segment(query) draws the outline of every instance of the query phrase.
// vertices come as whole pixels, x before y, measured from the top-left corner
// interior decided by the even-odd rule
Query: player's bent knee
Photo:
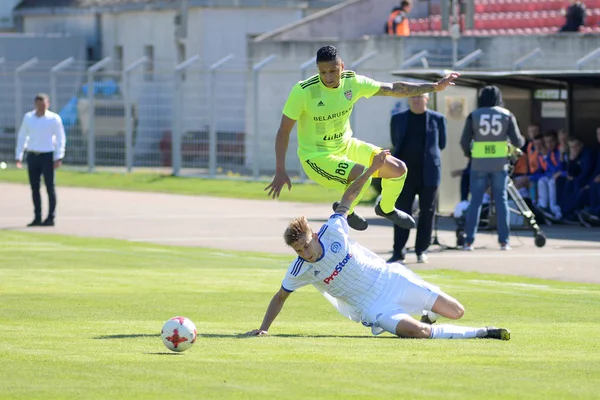
[[[461,303],[454,299],[452,299],[451,303],[450,301],[450,306],[448,318],[457,320],[458,319],[462,318],[464,316],[465,310]]]
[[[465,312],[465,310],[461,303],[460,304],[457,300],[455,307],[456,311],[456,318],[453,319],[459,319],[463,317]]]
[[[394,157],[392,157],[392,166],[395,177],[399,178],[400,177],[404,176],[408,171],[408,169],[405,163],[401,160]]]
[[[447,318],[456,320],[461,318],[464,316],[465,310],[462,304],[455,299],[444,293],[440,293],[432,308],[432,311],[441,315]]]
[[[396,327],[396,335],[402,338],[406,338],[425,339],[431,337],[431,326],[420,322],[415,320],[409,321],[403,320],[398,323]]]

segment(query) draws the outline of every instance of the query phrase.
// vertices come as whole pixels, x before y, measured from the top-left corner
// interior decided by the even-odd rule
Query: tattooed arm
[[[423,83],[423,84],[398,81],[393,83],[382,83],[379,91],[375,93],[375,96],[408,97],[419,96],[428,93],[441,91],[454,84],[454,80],[458,78],[461,75],[457,73],[452,73],[447,75],[437,83]]]
[[[344,193],[335,212],[344,216],[347,217],[348,212],[352,204],[372,175],[382,167],[385,162],[386,157],[390,154],[389,150],[383,150],[373,158],[371,166],[367,169],[357,178],[350,184]]]

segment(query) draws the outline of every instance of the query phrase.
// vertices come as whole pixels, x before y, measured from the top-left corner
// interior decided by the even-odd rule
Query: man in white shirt
[[[63,124],[59,115],[47,109],[50,104],[48,95],[41,93],[34,98],[35,109],[25,114],[19,131],[15,155],[17,169],[22,167],[23,152],[27,150],[27,162],[29,179],[34,207],[34,220],[27,226],[54,226],[54,222],[56,203],[56,198],[54,180],[54,170],[60,167],[65,154],[66,139]],[[40,181],[43,174],[49,201],[49,208],[47,218],[42,221],[42,214],[40,190]]]
[[[305,217],[296,218],[290,223],[284,235],[286,243],[294,249],[298,256],[289,267],[280,289],[271,300],[260,328],[250,331],[246,335],[257,336],[267,335],[271,325],[281,310],[286,300],[293,291],[309,284],[317,288],[344,316],[371,328],[372,334],[377,335],[385,331],[400,337],[411,338],[452,339],[484,338],[504,340],[510,340],[510,330],[491,327],[476,328],[451,325],[432,325],[440,315],[452,319],[460,319],[464,313],[464,308],[458,301],[442,291],[438,287],[428,283],[399,263],[386,264],[384,260],[369,250],[349,239],[348,212],[354,200],[370,177],[381,167],[389,154],[387,150],[378,154],[367,169],[347,188],[335,212],[317,234],[313,232]],[[415,319],[410,314],[422,314],[421,322]]]

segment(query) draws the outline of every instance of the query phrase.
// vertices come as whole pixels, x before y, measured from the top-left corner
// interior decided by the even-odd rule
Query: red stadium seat
[[[475,14],[483,14],[490,11],[487,10],[487,2],[483,3],[482,1],[476,0],[475,3]]]
[[[548,1],[548,0],[546,2],[545,10],[557,10],[566,9],[567,3],[561,0],[552,0]]]
[[[497,0],[497,12],[507,12],[509,7],[507,0]]]
[[[463,32],[463,36],[498,35],[542,35],[555,32],[565,23],[565,16],[560,12],[568,6],[567,0],[475,0],[475,12],[473,29]],[[429,18],[410,19],[411,32],[422,33],[438,36],[448,36],[449,32],[440,30],[442,26],[439,3],[431,4]],[[588,10],[585,33],[598,33],[600,29],[600,0],[585,0],[585,4]],[[461,16],[460,24],[464,27],[465,17]]]
[[[430,23],[431,21],[430,25],[432,30],[437,31],[441,30],[442,25],[441,18],[440,16],[435,16],[431,18]]]
[[[586,0],[584,4],[589,9],[600,8],[600,0]]]

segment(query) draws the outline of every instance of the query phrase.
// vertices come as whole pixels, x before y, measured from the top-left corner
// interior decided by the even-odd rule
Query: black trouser
[[[48,219],[54,219],[56,204],[56,198],[54,182],[54,169],[53,152],[48,152],[46,153],[28,153],[27,158],[29,181],[32,193],[32,198],[34,206],[35,219],[41,219],[42,210],[41,205],[40,184],[42,174],[43,175],[49,201]]]
[[[415,245],[415,252],[418,256],[425,252],[431,243],[433,225],[438,186],[425,186],[418,183],[412,182],[407,177],[407,181],[396,203],[396,208],[412,215],[412,205],[416,195],[419,195],[419,215],[417,227],[417,233]],[[410,231],[394,225],[394,238],[393,255],[404,258],[406,245]]]

